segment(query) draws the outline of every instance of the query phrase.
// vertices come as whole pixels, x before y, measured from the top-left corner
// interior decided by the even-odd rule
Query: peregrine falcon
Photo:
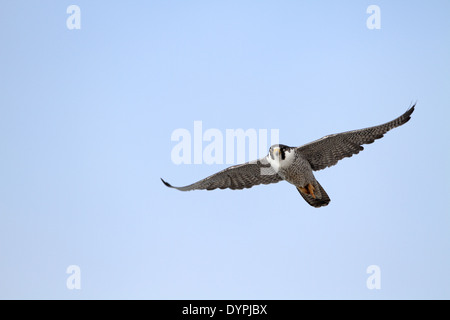
[[[181,191],[222,189],[229,188],[234,190],[239,189],[250,188],[256,185],[275,183],[284,180],[294,185],[307,203],[316,208],[328,205],[330,201],[329,196],[314,176],[313,171],[321,170],[334,165],[341,159],[357,154],[364,149],[362,145],[372,143],[377,139],[382,138],[385,133],[392,129],[402,125],[409,121],[415,107],[415,104],[403,114],[397,118],[384,124],[363,129],[328,135],[322,138],[299,147],[291,147],[280,144],[271,146],[268,155],[261,159],[230,167],[190,185],[182,187],[175,187],[161,179],[164,184],[168,187],[177,189]]]

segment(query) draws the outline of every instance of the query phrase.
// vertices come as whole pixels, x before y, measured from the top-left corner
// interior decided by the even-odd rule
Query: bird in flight
[[[415,108],[415,104],[403,114],[389,122],[377,126],[335,134],[328,135],[322,138],[299,147],[291,147],[280,144],[271,146],[268,155],[261,159],[230,167],[192,184],[184,187],[175,187],[161,179],[166,186],[182,191],[224,189],[229,188],[234,190],[248,188],[261,184],[271,184],[284,180],[294,185],[307,203],[316,208],[328,205],[330,201],[329,196],[314,176],[313,171],[321,170],[334,165],[340,160],[358,153],[364,149],[362,145],[373,143],[376,139],[380,139],[389,131],[408,122]]]

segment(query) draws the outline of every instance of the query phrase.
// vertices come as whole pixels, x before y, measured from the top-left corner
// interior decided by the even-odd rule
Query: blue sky
[[[6,1],[0,5],[0,147],[0,298],[41,299],[130,299],[385,299],[450,298],[449,172],[450,26],[448,1],[419,2],[315,1],[135,1],[131,2],[91,1]],[[222,169],[228,165],[175,165],[171,158],[171,133],[180,127],[193,131],[194,121],[201,121],[205,129],[280,129],[280,142],[294,147],[329,134],[383,123],[400,115],[415,100],[419,101],[410,123],[391,132],[359,154],[315,175],[332,199],[328,208],[312,209],[287,182],[240,191],[223,190],[182,193],[165,187],[158,178],[162,177],[175,185],[189,184]],[[66,28],[67,7],[73,3],[81,8],[81,30],[70,30]],[[373,3],[381,8],[381,30],[368,30],[366,8]],[[368,290],[366,268],[376,264],[381,270],[381,290]],[[81,289],[68,290],[66,268],[76,264],[81,270]]]

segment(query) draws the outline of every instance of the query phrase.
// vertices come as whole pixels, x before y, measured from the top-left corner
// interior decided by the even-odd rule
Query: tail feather
[[[305,201],[312,206],[317,208],[328,205],[331,200],[326,192],[317,180],[316,180],[314,184],[314,186],[316,190],[315,195],[315,199],[312,195],[304,193],[297,186],[297,189]]]

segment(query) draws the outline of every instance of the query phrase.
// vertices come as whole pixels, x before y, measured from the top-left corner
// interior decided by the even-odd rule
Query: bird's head
[[[286,153],[289,153],[291,148],[285,145],[280,144],[276,144],[276,145],[271,146],[269,150],[269,155],[271,158],[271,159],[280,161],[285,160],[286,156]]]

